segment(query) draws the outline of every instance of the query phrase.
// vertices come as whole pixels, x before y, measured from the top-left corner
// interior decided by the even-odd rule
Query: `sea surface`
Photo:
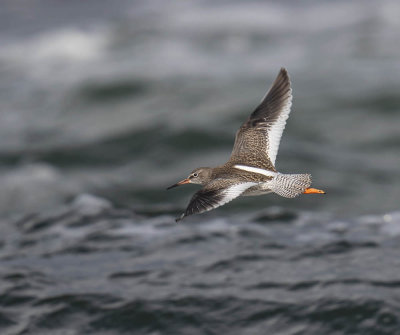
[[[0,4],[0,335],[230,334],[235,335],[272,334],[285,335],[400,334],[400,3],[396,0],[315,1],[97,1],[4,1]],[[324,189],[328,194],[286,199],[274,195],[240,198],[211,212],[186,218],[179,225],[174,222],[198,187],[189,185],[166,191],[166,187],[186,177],[196,167],[223,164],[231,153],[235,131],[256,107],[282,66],[288,68],[293,88],[293,105],[277,159],[277,169],[284,173],[312,173],[314,187]]]

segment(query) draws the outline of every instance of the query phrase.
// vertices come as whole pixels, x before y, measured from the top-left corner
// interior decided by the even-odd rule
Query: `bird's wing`
[[[289,116],[292,100],[292,91],[289,77],[286,68],[281,68],[280,72],[259,106],[255,110],[237,132],[233,149],[230,160],[231,162],[245,164],[267,169],[275,171],[275,162],[282,134],[286,124],[286,121]]]
[[[206,185],[200,190],[194,194],[189,203],[184,213],[180,217],[176,219],[177,222],[181,220],[186,216],[202,213],[213,209],[223,205],[237,197],[241,195],[244,191],[250,187],[257,185],[257,182],[244,182],[230,185],[224,188],[221,188],[220,180],[216,180],[211,182]]]

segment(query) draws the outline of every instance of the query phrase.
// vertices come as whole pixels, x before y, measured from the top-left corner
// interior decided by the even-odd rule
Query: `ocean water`
[[[232,1],[228,2],[198,1],[81,1],[55,2],[40,0],[32,2],[3,1],[0,10],[0,334],[222,334],[400,334],[400,93],[400,4],[396,1]],[[228,160],[236,130],[254,109],[283,65],[289,70],[293,88],[293,106],[277,158],[277,170],[287,173],[312,173],[314,186],[328,191],[326,195],[285,199],[274,195],[241,198],[208,213],[191,217],[176,225],[174,218],[183,211],[196,187],[192,185],[165,191],[166,187],[186,177],[197,166],[215,166]]]

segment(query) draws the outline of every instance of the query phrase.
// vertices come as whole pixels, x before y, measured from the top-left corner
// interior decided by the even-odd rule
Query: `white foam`
[[[0,56],[13,62],[18,61],[28,62],[26,61],[42,62],[66,60],[79,61],[90,61],[97,57],[106,44],[106,37],[102,29],[89,31],[80,30],[75,28],[65,28],[61,30],[49,32],[34,36],[28,39],[9,42],[8,44],[1,49]]]
[[[90,216],[99,214],[105,210],[112,208],[112,204],[108,200],[89,194],[81,194],[75,198],[72,204],[72,208],[76,210],[81,214]]]

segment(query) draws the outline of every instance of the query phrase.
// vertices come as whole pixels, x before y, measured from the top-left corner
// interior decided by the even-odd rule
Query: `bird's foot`
[[[322,190],[313,188],[308,188],[302,193],[305,194],[326,194],[326,192]]]

